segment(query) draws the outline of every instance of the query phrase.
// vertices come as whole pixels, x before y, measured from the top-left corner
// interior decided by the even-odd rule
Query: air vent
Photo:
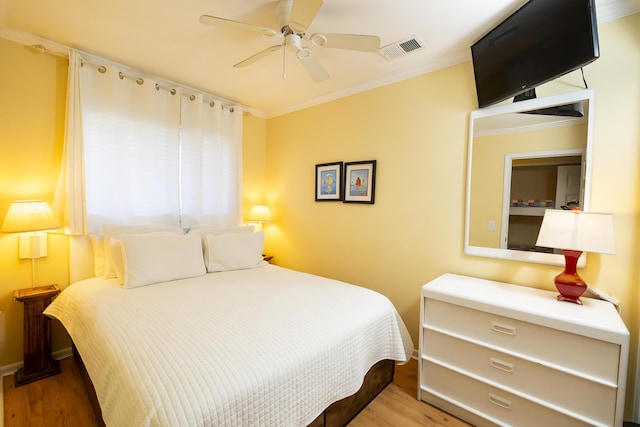
[[[388,45],[383,47],[378,50],[379,54],[388,60],[393,60],[399,58],[426,47],[424,43],[417,34],[410,37]]]

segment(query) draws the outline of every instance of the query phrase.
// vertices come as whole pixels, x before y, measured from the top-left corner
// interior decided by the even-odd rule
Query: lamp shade
[[[249,221],[260,222],[260,223],[265,222],[271,222],[271,218],[270,214],[269,209],[266,205],[254,205],[251,210],[249,216]]]
[[[615,245],[613,221],[613,215],[609,213],[596,213],[579,211],[546,209],[536,244],[537,246],[596,253],[615,254]]]
[[[38,231],[55,229],[61,226],[60,222],[55,216],[51,208],[47,202],[43,200],[20,200],[12,202],[6,215],[0,231],[6,233],[16,233]]]

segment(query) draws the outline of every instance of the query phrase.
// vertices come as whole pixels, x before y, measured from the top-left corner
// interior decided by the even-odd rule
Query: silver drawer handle
[[[489,393],[489,398],[490,402],[496,405],[506,409],[510,409],[511,405],[511,401],[508,400],[500,397],[496,395]]]
[[[506,325],[501,324],[494,322],[492,322],[492,330],[499,333],[507,335],[514,336],[516,335],[516,329],[517,328]]]
[[[510,363],[502,361],[498,359],[492,358],[490,358],[490,365],[494,368],[510,373],[514,373],[514,365]]]

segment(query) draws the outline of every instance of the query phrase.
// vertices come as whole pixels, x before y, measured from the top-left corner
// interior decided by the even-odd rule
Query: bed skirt
[[[365,376],[362,386],[355,394],[333,403],[318,416],[308,427],[339,427],[346,426],[363,409],[389,384],[393,381],[395,362],[392,360],[383,360],[373,365]],[[93,385],[82,360],[75,346],[76,345],[72,345],[74,359],[80,372],[99,426],[105,427],[97,397]]]

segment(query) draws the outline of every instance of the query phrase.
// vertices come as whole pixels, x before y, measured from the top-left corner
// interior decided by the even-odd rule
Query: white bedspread
[[[75,343],[94,384],[107,427],[169,426],[306,426],[330,404],[356,392],[369,368],[382,359],[409,360],[414,344],[390,300],[374,291],[332,280],[269,265],[261,268],[220,273],[125,290],[113,280],[94,278],[72,284],[60,294],[44,313],[61,321]]]

